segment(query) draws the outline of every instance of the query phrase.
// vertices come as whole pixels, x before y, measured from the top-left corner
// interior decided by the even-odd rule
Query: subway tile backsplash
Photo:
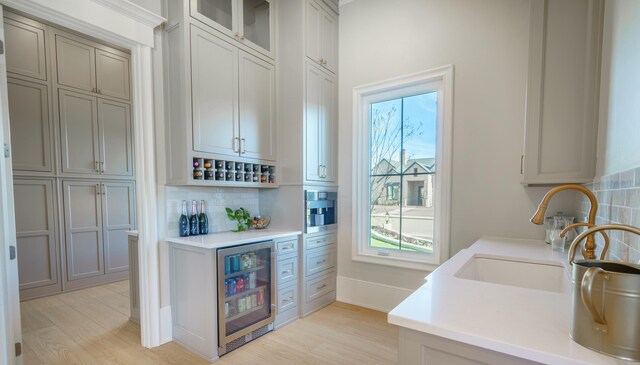
[[[595,193],[599,204],[596,220],[597,225],[613,223],[640,227],[640,167],[597,178],[590,184],[584,185]],[[630,232],[614,231],[607,231],[610,237],[609,259],[614,260],[640,264],[640,237]],[[581,220],[588,214],[589,202],[585,195],[580,194],[577,201],[577,207]],[[596,239],[599,247],[603,245],[603,238],[599,234]]]
[[[166,193],[167,228],[169,237],[178,235],[178,219],[182,209],[181,205],[183,200],[188,200],[188,214],[191,214],[191,201],[195,199],[198,203],[198,211],[200,208],[200,200],[205,200],[206,211],[209,219],[209,233],[233,230],[237,227],[236,224],[228,219],[224,208],[228,207],[235,210],[241,207],[246,209],[253,215],[259,215],[259,193],[258,189],[246,188],[226,188],[204,187],[179,187],[167,186]]]

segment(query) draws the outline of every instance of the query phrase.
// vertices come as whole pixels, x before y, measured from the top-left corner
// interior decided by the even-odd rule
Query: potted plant
[[[237,229],[231,231],[236,232],[240,232],[248,230],[251,225],[251,219],[250,214],[245,208],[240,208],[235,211],[229,208],[226,208],[227,217],[232,221],[237,221]]]

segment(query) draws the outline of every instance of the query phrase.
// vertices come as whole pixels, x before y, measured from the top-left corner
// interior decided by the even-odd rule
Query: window
[[[354,260],[421,269],[431,269],[448,257],[449,239],[450,169],[452,94],[452,65],[416,74],[355,88],[354,117],[354,144],[357,167],[353,185],[354,205],[353,229],[356,234],[353,251]]]

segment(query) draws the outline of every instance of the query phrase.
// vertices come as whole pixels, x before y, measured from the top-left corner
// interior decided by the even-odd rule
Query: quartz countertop
[[[425,283],[389,313],[388,318],[390,323],[403,327],[479,347],[545,364],[571,365],[594,364],[640,364],[617,359],[588,349],[570,339],[571,301],[571,274],[565,253],[553,251],[544,241],[497,238],[481,238],[469,248],[461,251],[425,278]],[[516,257],[560,263],[564,266],[562,292],[543,291],[465,279],[454,276],[470,258],[477,254]]]
[[[252,229],[251,230],[240,232],[235,232],[229,231],[213,233],[205,235],[182,237],[166,237],[165,241],[172,243],[187,245],[207,249],[215,249],[238,245],[282,238],[287,237],[300,235],[302,231],[270,229],[257,230]]]

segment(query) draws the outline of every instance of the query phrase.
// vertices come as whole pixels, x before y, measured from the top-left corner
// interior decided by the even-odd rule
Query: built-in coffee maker
[[[310,233],[328,230],[333,230],[336,228],[337,218],[337,192],[331,191],[305,190],[305,206],[306,216],[305,233]]]

